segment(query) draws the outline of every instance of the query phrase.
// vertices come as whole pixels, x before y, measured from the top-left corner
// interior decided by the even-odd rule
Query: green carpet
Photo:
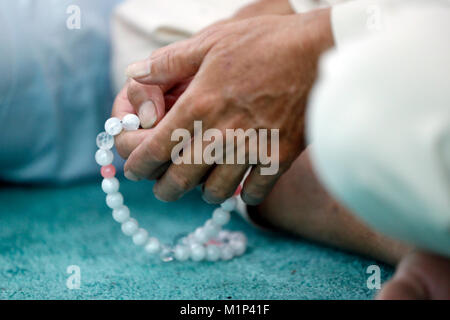
[[[249,240],[249,251],[243,256],[228,262],[204,263],[164,263],[148,256],[121,233],[119,225],[111,219],[111,214],[104,201],[104,195],[97,182],[66,188],[0,188],[0,299],[370,299],[376,292],[366,288],[366,268],[376,262],[293,238],[257,231],[235,215],[231,221],[229,229],[242,229],[247,233]],[[153,198],[150,182],[131,183],[123,182],[121,189],[133,214],[150,233],[167,241],[180,234],[192,230],[209,217],[213,208],[202,201],[199,192],[195,190],[176,203],[162,203]],[[78,265],[81,269],[81,289],[69,290],[66,286],[67,275],[66,268],[70,265]],[[392,269],[381,265],[383,282],[392,275]]]

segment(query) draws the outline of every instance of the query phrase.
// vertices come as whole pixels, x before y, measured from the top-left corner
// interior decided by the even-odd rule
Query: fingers
[[[140,109],[136,107],[142,104],[144,100],[149,99],[155,102],[157,115],[164,116],[164,98],[161,89],[156,86],[144,86],[134,81],[129,80],[119,93],[116,98],[113,105],[112,116],[121,119],[127,114],[134,113]],[[139,130],[135,131],[123,131],[115,137],[116,150],[122,158],[127,159],[132,151],[145,139],[149,132],[148,130]],[[141,124],[143,122],[140,116]]]
[[[198,136],[196,137],[202,139],[197,141],[195,137],[191,139],[189,135],[179,148],[173,149],[171,156],[171,164],[169,168],[155,184],[153,190],[156,197],[161,200],[166,201],[176,201],[186,193],[202,182],[204,177],[206,176],[215,162],[215,158],[208,159],[208,162],[204,157],[205,149],[210,147],[208,141],[203,140],[203,137]],[[194,134],[198,134],[197,129],[194,128]]]
[[[111,116],[114,117],[121,119],[126,115],[130,113],[134,113],[134,108],[133,106],[128,99],[127,93],[128,89],[129,81],[128,81],[118,94],[116,97],[113,105],[112,114]]]
[[[243,179],[245,174],[249,167],[249,165],[245,164],[236,165],[226,164],[222,164],[224,165],[219,165],[214,168],[203,186],[203,198],[207,203],[216,204],[221,203],[232,196]]]
[[[433,253],[425,252],[419,250],[413,250],[402,258],[397,267],[394,277],[382,287],[377,299],[381,300],[398,299],[435,299],[446,300],[450,299],[450,273],[447,272],[450,270],[450,260],[446,257],[440,256]]]
[[[115,143],[116,149],[119,155],[124,159],[128,159],[129,155],[143,142],[149,133],[149,130],[138,130],[136,131],[122,131],[119,135],[115,136]]]
[[[146,137],[136,148],[130,155],[125,165],[125,171],[130,171],[139,178],[151,178],[159,167],[167,162],[171,161],[172,150],[175,146],[189,143],[191,139],[194,129],[194,125],[195,113],[191,111],[197,95],[193,92],[189,93],[192,89],[190,86],[187,91],[180,97],[170,112],[166,114],[164,118],[160,121],[157,127],[153,128],[151,134]]]
[[[198,70],[201,63],[209,48],[208,41],[200,41],[196,38],[192,38],[184,41],[178,42],[161,49],[154,52],[151,57],[141,61],[132,64],[127,68],[126,72],[128,76],[143,84],[162,85],[173,85],[194,75]]]
[[[173,163],[157,182],[154,186],[153,190],[155,195],[159,200],[166,201],[175,201],[182,197],[184,194],[192,189],[201,182],[202,178],[207,174],[212,164],[207,164],[203,161],[195,165],[195,157],[194,153],[201,154],[206,146],[204,143],[197,151],[194,140],[190,140],[188,144],[179,152],[176,158],[172,157]]]
[[[192,78],[189,78],[176,85],[164,94],[166,112],[171,109],[178,99],[184,92],[187,88],[192,80]]]
[[[142,128],[146,129],[154,126],[163,118],[165,114],[172,106],[187,87],[190,81],[182,83],[175,88],[171,90],[168,96],[164,96],[164,92],[171,88],[167,86],[159,86],[143,85],[131,79],[130,78],[125,86],[118,95],[115,101],[113,108],[112,116],[122,119],[126,115],[130,113],[135,113],[139,116]],[[123,131],[120,135],[116,136],[116,145],[119,155],[125,159],[127,159],[132,151],[142,142],[148,133],[146,130],[139,130],[134,132],[127,132]],[[169,100],[169,106],[167,103]]]
[[[126,159],[129,155],[143,140],[147,131],[145,130],[138,130],[136,131],[123,131],[117,136],[115,136],[115,143],[116,149],[119,154],[122,158]],[[122,119],[126,115],[134,112],[134,108],[131,104],[127,96],[128,82],[122,89],[117,96],[114,102],[112,112],[112,117],[116,117]]]
[[[385,284],[379,294],[376,298],[378,300],[423,300],[428,298],[424,289],[419,285],[407,279],[402,278],[398,279],[394,278]]]
[[[165,105],[163,93],[159,86],[155,86],[143,85],[133,80],[130,80],[128,86],[127,95],[129,101],[133,107],[135,112],[140,117],[141,126],[146,129],[153,127],[156,123],[164,117],[165,111]]]
[[[191,190],[200,183],[200,182],[209,170],[210,166],[205,164],[177,165],[172,164],[169,168],[154,186],[153,190],[155,195],[159,200],[166,201],[175,201],[182,197],[187,192]]]
[[[258,165],[253,168],[252,169],[245,181],[241,193],[241,197],[244,202],[249,205],[257,205],[261,203],[264,199],[270,192],[279,178],[282,174],[281,170],[278,171],[278,173],[270,175],[265,175],[261,174],[262,166]]]

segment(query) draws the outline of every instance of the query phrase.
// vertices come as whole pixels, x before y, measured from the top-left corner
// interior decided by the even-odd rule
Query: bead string
[[[114,136],[118,135],[122,130],[129,131],[139,130],[140,124],[139,118],[135,114],[128,114],[121,120],[115,117],[108,119],[105,123],[105,131],[97,135],[96,142],[98,149],[95,155],[95,160],[101,167],[101,174],[104,178],[101,184],[102,189],[106,194],[106,205],[113,210],[112,215],[114,220],[121,224],[122,231],[126,236],[130,236],[134,244],[138,246],[143,246],[146,252],[153,255],[158,255],[165,262],[174,260],[183,261],[190,260],[197,261],[208,260],[206,261],[229,260],[246,252],[247,238],[242,232],[233,232],[221,229],[230,221],[230,212],[236,209],[236,197],[229,198],[213,211],[212,217],[194,231],[181,238],[173,245],[162,244],[156,237],[150,237],[148,232],[144,229],[139,227],[138,221],[130,216],[130,210],[124,203],[123,195],[119,191],[120,184],[116,176],[116,170],[113,164],[114,155],[111,150],[114,146]]]

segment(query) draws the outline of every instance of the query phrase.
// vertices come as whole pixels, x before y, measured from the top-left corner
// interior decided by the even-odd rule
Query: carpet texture
[[[367,288],[366,283],[368,276],[365,271],[369,265],[378,264],[382,271],[382,282],[392,276],[392,269],[376,262],[298,239],[256,230],[234,215],[228,228],[244,230],[249,237],[249,251],[243,256],[228,262],[211,263],[207,262],[164,263],[148,256],[121,233],[120,227],[111,217],[111,212],[106,206],[103,193],[98,183],[89,183],[66,188],[0,188],[0,299],[371,299],[376,292]],[[133,183],[122,181],[121,190],[132,213],[147,230],[166,242],[175,236],[192,230],[208,218],[214,207],[202,202],[199,191],[195,190],[177,202],[168,204],[157,201],[151,191],[152,183],[146,182]],[[68,277],[66,270],[69,265],[78,265],[81,270],[81,287],[77,290],[69,290],[65,284]]]

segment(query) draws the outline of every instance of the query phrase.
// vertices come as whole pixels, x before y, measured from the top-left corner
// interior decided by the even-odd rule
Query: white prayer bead
[[[228,223],[230,219],[230,213],[221,208],[218,208],[214,210],[212,219],[214,223],[220,226],[222,226]]]
[[[224,201],[221,205],[222,209],[229,212],[233,211],[236,207],[237,200],[233,197]]]
[[[188,237],[183,237],[180,241],[181,244],[184,245],[190,245],[190,242]]]
[[[222,241],[229,238],[231,234],[228,230],[221,230],[218,235],[218,239]]]
[[[196,229],[194,233],[195,239],[200,243],[204,243],[208,241],[209,239],[208,235],[203,227],[200,227]]]
[[[206,255],[206,251],[204,246],[200,244],[194,244],[190,246],[191,258],[194,261],[200,261],[204,259]]]
[[[105,130],[109,135],[114,136],[118,135],[122,130],[122,124],[119,118],[114,117],[109,119],[105,122]]]
[[[186,261],[188,258],[189,260],[190,252],[189,247],[182,245],[177,245],[174,250],[174,256],[176,260],[181,261]]]
[[[168,262],[173,261],[174,257],[174,253],[171,247],[163,244],[164,245],[161,245],[160,255],[160,259],[164,262]]]
[[[107,194],[106,199],[106,203],[111,209],[115,209],[120,207],[124,204],[123,203],[124,200],[122,195],[120,192],[117,192],[113,193]]]
[[[107,178],[103,179],[102,184],[102,190],[107,194],[118,192],[120,184],[118,179],[114,177],[112,178]]]
[[[102,167],[101,173],[104,178],[101,183],[102,189],[106,194],[106,203],[112,210],[113,219],[121,224],[121,229],[124,234],[131,237],[134,244],[144,247],[145,251],[150,254],[158,254],[161,260],[167,262],[175,259],[181,261],[191,260],[196,261],[209,260],[207,261],[229,260],[238,255],[242,255],[247,247],[247,239],[243,233],[229,232],[221,228],[230,221],[230,212],[236,210],[237,203],[236,198],[230,198],[223,202],[213,213],[212,218],[206,221],[204,225],[180,239],[175,247],[160,243],[158,239],[153,237],[149,238],[148,232],[144,229],[139,227],[138,221],[130,216],[130,210],[124,203],[123,195],[119,192],[120,186],[119,180],[114,176],[116,172],[113,165],[114,155],[111,150],[115,145],[114,137],[122,132],[122,130],[131,131],[138,130],[140,126],[140,119],[134,114],[128,114],[121,120],[115,117],[108,119],[105,123],[105,131],[98,134],[96,140],[96,144],[99,149],[95,155],[96,162]]]
[[[233,240],[231,241],[230,241],[229,245],[233,251],[235,256],[241,256],[246,250],[246,243],[241,241]]]
[[[221,259],[226,261],[227,260],[231,260],[233,258],[234,254],[233,249],[227,245],[226,245],[221,248]]]
[[[124,205],[115,209],[114,209],[112,214],[115,221],[116,221],[119,223],[123,223],[127,221],[129,219],[130,215],[130,211],[128,207]]]
[[[246,245],[247,243],[247,238],[244,233],[240,232],[234,232],[230,234],[230,239],[233,241],[240,241]]]
[[[95,159],[97,163],[101,166],[105,166],[111,164],[113,160],[114,156],[111,150],[100,149],[96,151],[95,158]]]
[[[191,244],[196,243],[197,243],[197,239],[196,241],[194,233],[191,233],[181,239],[180,242],[181,244],[190,246]]]
[[[134,218],[130,218],[130,219],[123,223],[121,227],[123,233],[128,236],[132,236],[133,235],[138,231],[139,227],[138,223]]]
[[[220,227],[215,224],[211,219],[210,219],[206,221],[204,226],[204,230],[209,239],[216,237],[219,233],[220,231]]]
[[[132,240],[135,245],[141,246],[147,243],[148,236],[148,232],[144,229],[140,228],[133,236]]]
[[[148,239],[147,243],[144,248],[147,253],[151,254],[155,254],[159,252],[161,248],[161,246],[159,240],[156,238],[153,237]]]
[[[107,150],[111,149],[114,145],[114,137],[105,132],[101,132],[101,133],[97,135],[96,142],[96,144],[99,149],[103,149]]]
[[[134,131],[138,129],[140,125],[140,121],[138,117],[134,114],[127,114],[122,120],[122,124],[123,128],[127,131]]]
[[[219,247],[215,245],[208,245],[206,251],[207,251],[206,256],[206,260],[211,261],[215,261],[219,260],[220,256],[221,256],[221,252]]]

